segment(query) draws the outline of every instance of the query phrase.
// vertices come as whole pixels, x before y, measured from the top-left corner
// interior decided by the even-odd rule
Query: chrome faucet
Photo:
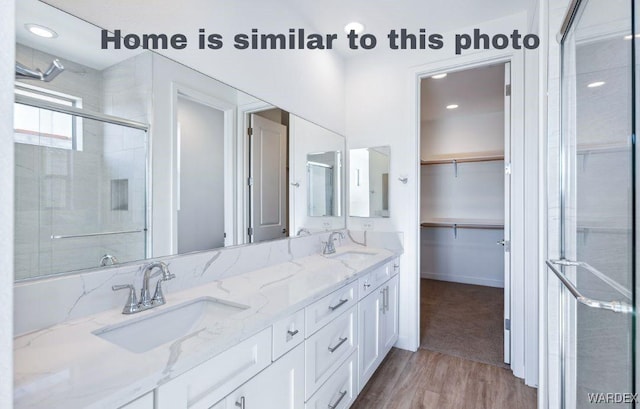
[[[170,272],[168,267],[163,261],[158,261],[146,265],[143,270],[143,282],[139,302],[137,301],[134,286],[130,284],[126,285],[115,285],[111,287],[113,291],[125,289],[129,289],[129,296],[123,310],[123,314],[131,314],[153,308],[166,303],[162,290],[162,282],[175,278],[175,275]],[[151,273],[155,268],[159,268],[162,273],[162,277],[158,280],[153,297],[150,296],[149,285],[149,281],[151,277]]]
[[[115,265],[117,262],[118,264],[118,259],[114,256],[109,254],[105,254],[101,259],[100,262],[100,266],[103,267],[109,265]]]
[[[309,229],[302,227],[301,227],[296,234],[296,236],[309,235],[311,235],[311,233]]]
[[[324,242],[324,247],[322,253],[323,255],[332,254],[336,252],[334,241],[336,241],[335,240],[334,236],[339,235],[341,239],[344,239],[345,237],[343,233],[338,231],[333,231],[329,236],[328,240],[325,244]]]

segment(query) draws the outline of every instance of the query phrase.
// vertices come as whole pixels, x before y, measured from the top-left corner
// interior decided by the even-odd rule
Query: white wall
[[[401,272],[400,338],[397,346],[416,350],[419,341],[417,331],[419,320],[419,212],[418,201],[419,189],[418,134],[418,74],[445,70],[490,59],[495,61],[503,60],[505,53],[485,51],[455,57],[453,46],[437,51],[394,52],[385,50],[350,59],[347,64],[347,131],[349,148],[386,145],[391,145],[390,203],[391,218],[387,219],[365,219],[349,218],[348,227],[352,229],[373,229],[383,231],[403,231],[405,248]],[[514,105],[519,110],[513,114],[521,120],[513,138],[521,142],[525,139],[539,140],[537,133],[525,130],[522,121],[525,114],[537,119],[537,89],[535,85],[526,99],[526,111],[524,105],[524,82],[537,78],[535,70],[525,72],[523,53],[515,52],[513,56],[513,74],[516,81],[513,85]],[[537,310],[537,298],[521,306],[512,320],[517,334],[515,342],[520,343],[520,356],[513,356],[512,365],[516,376],[525,377],[525,310]],[[523,32],[527,31],[529,19],[524,13],[475,25],[487,33],[510,32],[516,28]],[[538,215],[523,203],[516,208],[520,213],[520,225],[514,232],[514,251],[512,255],[519,266],[524,266],[525,239],[524,222],[525,214],[535,221]],[[514,184],[522,190],[524,179],[524,154],[521,147],[513,175]],[[531,364],[533,372],[527,374],[526,383],[533,385],[537,384],[537,364]],[[519,280],[520,290],[524,292],[525,271],[521,268],[513,272]],[[531,331],[527,336],[537,340],[537,322],[528,322],[527,327]],[[537,344],[528,346],[526,356],[537,358]],[[537,246],[537,227],[526,236]],[[537,166],[537,149],[529,152]],[[410,177],[406,185],[397,180],[404,176]],[[452,40],[452,33],[445,33],[445,39]],[[534,265],[533,277],[538,275]],[[521,202],[524,193],[519,191]],[[518,300],[525,299],[518,294]],[[537,191],[537,183],[532,188]]]
[[[3,193],[0,202],[0,259],[2,263],[0,270],[0,325],[0,379],[0,407],[11,408],[13,404],[13,273],[14,245],[14,162],[13,123],[13,99],[15,60],[15,4],[11,1],[2,1],[0,5],[0,66],[0,169],[0,189]]]
[[[424,161],[433,156],[451,154],[478,152],[504,151],[504,112],[492,112],[490,113],[479,113],[463,116],[454,116],[450,118],[442,118],[435,120],[423,121],[421,128],[422,141],[421,146],[421,156]]]
[[[171,1],[139,2],[119,2],[59,0],[47,0],[53,5],[110,30],[118,29],[130,33],[184,33],[192,41],[187,49],[162,52],[167,56],[172,57],[195,69],[290,112],[313,121],[336,132],[345,134],[344,65],[342,59],[332,51],[313,51],[269,50],[265,51],[237,50],[232,46],[232,36],[238,33],[251,32],[252,28],[258,27],[263,32],[286,32],[290,27],[305,28],[304,19],[296,15],[287,7],[274,7],[272,2],[250,1],[231,2],[220,0],[193,0],[185,4]],[[226,45],[220,50],[200,50],[195,46],[199,27],[222,34]],[[100,47],[100,39],[96,38],[96,47]]]

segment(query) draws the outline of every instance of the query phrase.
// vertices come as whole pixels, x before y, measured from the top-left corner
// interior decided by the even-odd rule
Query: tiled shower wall
[[[16,144],[15,241],[15,278],[19,280],[36,276],[97,266],[103,254],[110,253],[125,261],[144,257],[145,234],[91,237],[67,239],[51,239],[55,235],[73,235],[125,229],[145,228],[145,198],[146,134],[142,131],[136,131],[87,119],[79,119],[83,145],[81,151],[42,147],[34,145]],[[29,81],[25,83],[81,98],[83,109],[126,117],[148,123],[151,88],[151,57],[143,54],[101,71],[63,60],[65,71],[50,83]],[[17,61],[32,67],[46,67],[56,57],[22,45],[17,45]],[[127,180],[128,210],[111,211],[111,183],[114,179]],[[138,85],[133,86],[122,78],[130,78]]]

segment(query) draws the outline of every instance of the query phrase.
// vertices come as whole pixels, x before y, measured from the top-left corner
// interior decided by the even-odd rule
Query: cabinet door
[[[359,312],[358,320],[359,328],[359,358],[358,362],[359,374],[359,386],[358,390],[361,391],[378,366],[380,355],[381,315],[383,303],[383,290],[384,286],[378,289],[360,301],[358,308]]]
[[[382,359],[385,356],[398,339],[399,331],[398,306],[399,276],[397,275],[382,286],[382,296],[381,333],[381,341]]]
[[[304,407],[304,345],[300,345],[276,361],[262,372],[241,386],[226,397],[225,409],[299,409]]]

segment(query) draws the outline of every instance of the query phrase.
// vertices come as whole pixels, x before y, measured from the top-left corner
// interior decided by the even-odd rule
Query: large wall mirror
[[[21,280],[150,258],[276,239],[345,227],[342,158],[345,148],[344,137],[158,54],[143,50],[100,50],[100,28],[36,0],[22,0],[16,4],[15,202],[15,278]],[[314,169],[314,178],[310,178],[309,162],[323,163],[333,168],[331,176]]]

